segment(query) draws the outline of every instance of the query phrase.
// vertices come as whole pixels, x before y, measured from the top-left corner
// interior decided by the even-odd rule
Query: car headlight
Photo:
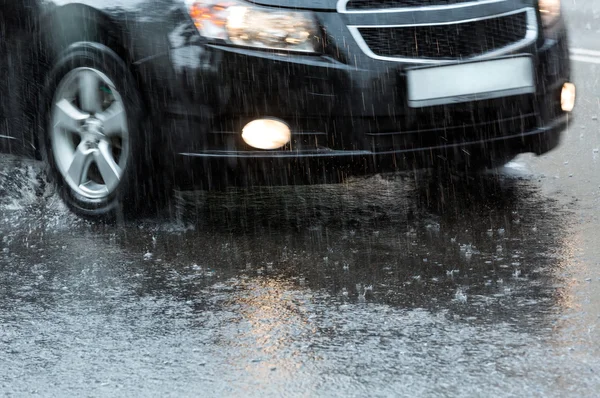
[[[560,16],[561,10],[561,5],[560,0],[538,0],[538,6],[541,17],[542,23],[544,27],[549,27],[553,25],[557,21]]]
[[[262,48],[308,52],[316,52],[320,36],[316,21],[313,14],[309,12],[288,10],[256,6],[239,0],[188,0],[189,12],[200,34],[206,38],[220,40],[230,44]]]

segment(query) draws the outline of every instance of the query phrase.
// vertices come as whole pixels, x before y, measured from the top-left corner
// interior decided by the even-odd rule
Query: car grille
[[[503,48],[524,39],[527,33],[527,11],[476,21],[444,25],[425,25],[405,27],[363,27],[358,30],[364,41],[371,51],[378,56],[398,58],[416,58],[442,60],[470,58]]]
[[[457,4],[471,2],[476,2],[473,0],[350,0],[346,5],[346,9],[351,11],[354,10],[359,10],[361,11],[366,10],[387,9],[413,7],[420,7]]]

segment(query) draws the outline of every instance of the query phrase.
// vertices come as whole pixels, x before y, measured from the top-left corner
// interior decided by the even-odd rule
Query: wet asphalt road
[[[600,65],[574,62],[580,101],[561,148],[543,157],[521,156],[504,169],[466,181],[440,185],[420,174],[408,173],[353,180],[345,185],[256,189],[250,192],[180,193],[176,218],[159,217],[115,226],[94,225],[70,215],[40,176],[39,163],[0,157],[0,395],[15,396],[400,396],[597,396],[600,389],[600,152]],[[599,20],[583,10],[573,18],[588,18],[600,30]]]

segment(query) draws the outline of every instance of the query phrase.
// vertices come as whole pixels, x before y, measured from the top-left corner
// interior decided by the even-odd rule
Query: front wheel
[[[153,192],[148,189],[152,162],[151,148],[152,140],[147,137],[144,128],[143,105],[134,80],[121,59],[109,50],[94,47],[71,52],[57,63],[48,83],[46,115],[47,127],[44,138],[44,152],[57,186],[58,192],[69,208],[77,214],[94,218],[112,216],[120,210],[126,213],[132,213],[138,210],[141,204],[153,203]]]

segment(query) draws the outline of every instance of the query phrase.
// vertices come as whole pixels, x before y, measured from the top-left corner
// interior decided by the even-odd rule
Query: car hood
[[[253,3],[261,5],[288,8],[310,9],[319,10],[335,10],[338,0],[248,0]]]

